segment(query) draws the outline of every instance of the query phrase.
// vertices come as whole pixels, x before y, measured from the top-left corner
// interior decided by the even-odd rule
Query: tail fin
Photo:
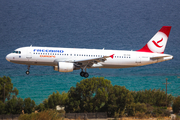
[[[141,52],[148,52],[155,53],[159,53],[163,54],[165,49],[166,45],[169,35],[171,28],[171,26],[163,26],[150,40],[142,49],[136,51]]]

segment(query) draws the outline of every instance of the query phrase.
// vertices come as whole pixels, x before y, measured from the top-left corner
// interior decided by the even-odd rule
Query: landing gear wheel
[[[84,76],[86,79],[89,75],[87,72],[84,72]]]
[[[82,70],[80,73],[81,78],[82,77],[84,77],[84,72]]]
[[[27,68],[28,70],[27,69],[26,73],[28,76],[30,72],[29,73],[30,67],[30,66],[29,64]]]
[[[80,74],[81,77],[83,77],[87,78],[89,75],[87,72],[81,71]]]
[[[26,71],[26,73],[28,76],[30,72],[28,71]]]

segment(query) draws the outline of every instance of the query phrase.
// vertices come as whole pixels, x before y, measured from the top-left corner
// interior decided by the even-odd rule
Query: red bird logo
[[[163,37],[162,39],[156,42],[154,40],[152,41],[156,47],[160,48],[164,46],[163,45],[161,46],[157,44],[163,41]]]

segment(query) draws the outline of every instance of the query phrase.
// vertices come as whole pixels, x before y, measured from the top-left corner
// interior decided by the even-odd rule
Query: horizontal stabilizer
[[[151,61],[152,60],[165,59],[163,60],[167,59],[168,60],[173,59],[173,56],[169,55],[165,55],[167,56],[162,56],[150,57]]]

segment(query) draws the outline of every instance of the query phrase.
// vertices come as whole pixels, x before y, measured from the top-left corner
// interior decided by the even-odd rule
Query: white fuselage
[[[92,59],[100,58],[104,56],[109,56],[113,54],[112,58],[110,57],[105,61],[100,62],[96,63],[96,62],[90,67],[86,67],[89,68],[124,68],[140,66],[156,63],[161,62],[172,59],[174,57],[173,56],[166,54],[153,53],[141,52],[134,51],[114,50],[94,49],[88,49],[68,48],[48,47],[23,47],[16,49],[14,53],[11,53],[6,56],[6,59],[11,62],[20,64],[33,65],[55,66],[57,66],[58,62],[62,62],[75,63],[79,61],[82,61]]]
[[[163,55],[168,38],[171,28],[171,26],[163,26],[149,41],[144,47],[139,50],[135,51],[115,50],[93,49],[89,49],[69,48],[47,47],[22,47],[15,50],[14,53],[11,53],[6,56],[6,59],[11,62],[20,64],[24,64],[28,65],[28,71],[26,71],[27,76],[30,72],[29,71],[30,65],[37,65],[54,66],[54,70],[56,71],[63,72],[71,72],[75,70],[81,69],[80,75],[86,78],[90,75],[86,72],[86,68],[124,68],[140,66],[156,63],[161,62],[168,60],[170,60],[174,57],[172,55],[164,54]]]

